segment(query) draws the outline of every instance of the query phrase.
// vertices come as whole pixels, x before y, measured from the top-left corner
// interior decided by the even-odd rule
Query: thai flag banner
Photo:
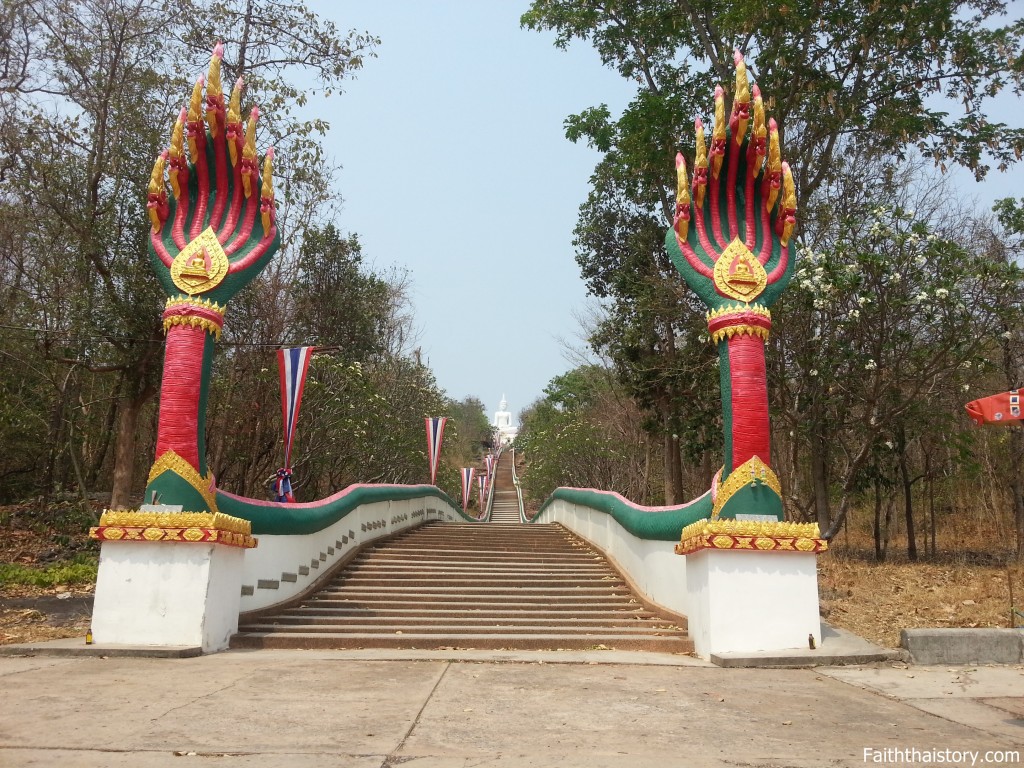
[[[447,417],[425,417],[428,454],[428,460],[430,476],[430,483],[436,486],[436,477],[443,438]]]
[[[462,488],[462,505],[464,510],[468,509],[473,481],[475,473],[475,468],[461,468]]]
[[[487,476],[489,477],[492,475],[493,471],[494,458],[492,454],[488,453],[485,457],[485,461],[487,470]]]
[[[478,504],[482,514],[484,508],[484,500],[486,493],[488,479],[486,475],[482,474],[477,477],[478,487]]]
[[[278,474],[278,480],[275,484],[279,501],[295,502],[291,489],[291,457],[298,415],[311,356],[316,347],[297,347],[278,350],[278,357],[281,388],[284,437],[284,465]],[[281,471],[286,474],[287,478],[282,477]]]

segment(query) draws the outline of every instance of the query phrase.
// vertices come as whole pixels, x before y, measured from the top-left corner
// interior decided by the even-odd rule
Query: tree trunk
[[[880,482],[877,479],[874,484],[874,509],[873,532],[876,561],[881,562],[885,560],[885,554],[882,543],[882,536],[881,513],[882,503]]]
[[[87,477],[87,481],[91,487],[95,487],[111,444],[111,438],[115,431],[116,421],[124,383],[124,375],[119,378],[104,421],[105,426],[102,432],[100,444],[93,458]]]
[[[1024,461],[1021,452],[1024,447],[1024,436],[1019,426],[1012,426],[1010,430],[1010,449],[1009,453],[1010,471],[1010,487],[1014,512],[1015,546],[1017,560],[1024,560],[1024,485],[1022,485],[1022,465]],[[1021,386],[1021,372],[1015,353],[1015,339],[1009,335],[1013,331],[1007,325],[1002,345],[1004,372],[1009,389]]]
[[[914,482],[911,478],[907,464],[905,431],[901,428],[898,436],[899,466],[903,490],[907,540],[907,551],[909,560],[916,561],[918,557],[913,511],[912,487]]]
[[[144,387],[138,395],[122,400],[118,415],[116,432],[115,453],[110,509],[124,509],[129,507],[131,494],[134,484],[134,470],[137,457],[137,440],[139,416],[145,404],[154,394],[153,387]]]
[[[675,494],[675,487],[673,478],[672,457],[675,447],[674,442],[672,438],[671,427],[666,418],[664,425],[663,446],[664,460],[663,458],[664,470],[663,476],[664,496],[664,501],[665,505],[675,505],[680,503]]]
[[[829,493],[828,478],[827,453],[820,426],[817,422],[811,431],[809,460],[812,479],[812,490],[815,511],[820,532],[827,532],[832,525]]]

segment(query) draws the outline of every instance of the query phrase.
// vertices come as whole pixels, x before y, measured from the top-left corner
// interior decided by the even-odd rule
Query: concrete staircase
[[[242,616],[240,630],[231,641],[232,648],[613,649],[690,653],[693,648],[682,621],[663,618],[646,609],[601,555],[558,525],[454,524],[432,523],[368,547],[320,591],[295,606],[255,617]]]
[[[514,457],[510,451],[502,454],[495,469],[494,490],[494,496],[490,521],[494,523],[520,523],[520,515],[518,497],[513,478],[512,464]]]

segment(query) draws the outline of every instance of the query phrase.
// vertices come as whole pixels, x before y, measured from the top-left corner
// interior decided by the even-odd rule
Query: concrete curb
[[[69,657],[130,657],[163,658],[192,658],[202,655],[202,648],[198,646],[141,646],[106,644],[85,644],[84,638],[67,638],[41,642],[0,646],[0,656],[46,656]]]
[[[925,665],[956,664],[1016,664],[1024,662],[1024,628],[1015,629],[1005,628],[949,628],[945,629],[905,629],[901,631],[901,647],[905,649],[914,663]]]
[[[822,666],[858,665],[879,662],[905,660],[906,655],[904,650],[883,648],[845,630],[833,627],[823,622],[821,628],[822,643],[819,648],[788,649],[772,651],[723,653],[711,654],[710,659],[716,665],[728,668],[804,668]]]

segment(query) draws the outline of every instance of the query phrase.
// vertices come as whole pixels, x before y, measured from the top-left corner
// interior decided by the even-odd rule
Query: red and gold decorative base
[[[218,513],[164,513],[108,510],[102,514],[99,526],[90,528],[89,537],[102,541],[178,542],[192,543],[211,542],[242,548],[255,548],[258,542],[251,534],[251,521]]]
[[[821,538],[817,523],[764,522],[720,519],[700,521],[682,529],[680,543],[675,546],[675,554],[686,555],[703,549],[756,551],[761,552],[790,552],[815,553],[827,551],[829,542]]]

